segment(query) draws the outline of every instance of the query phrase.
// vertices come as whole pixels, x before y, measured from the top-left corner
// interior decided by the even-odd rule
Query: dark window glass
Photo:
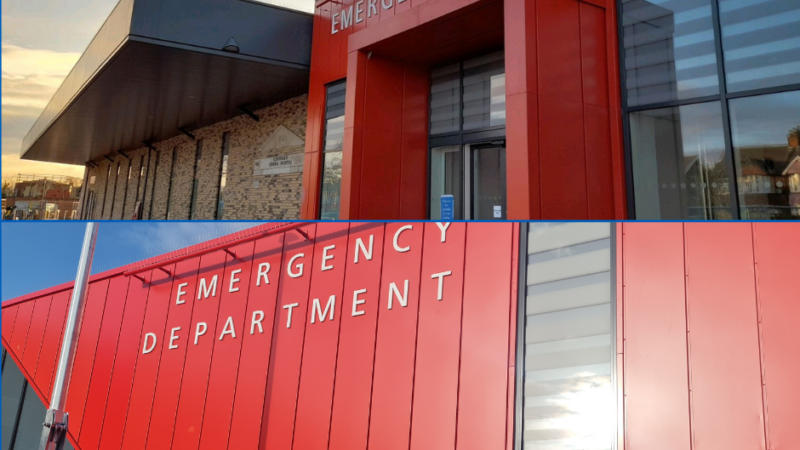
[[[430,134],[434,135],[455,132],[459,131],[460,75],[460,64],[455,64],[435,69],[431,72],[430,117]]]
[[[171,208],[173,203],[172,200],[173,186],[175,181],[176,175],[175,169],[176,167],[177,153],[177,149],[173,147],[172,153],[172,157],[170,173],[170,178],[167,196],[166,218],[167,220],[171,219]]]
[[[722,29],[722,38],[728,91],[733,92],[800,83],[800,0],[720,0],[720,17]]]
[[[26,391],[22,409],[20,415],[16,438],[14,445],[14,450],[39,450],[39,446],[43,428],[43,424],[46,416],[47,409],[35,392],[34,389],[29,386]]]
[[[117,163],[117,167],[115,173],[115,178],[111,195],[111,203],[109,219],[114,219],[114,209],[116,197],[117,184],[119,183],[119,178],[121,167],[121,163]]]
[[[220,173],[220,181],[218,195],[218,202],[216,215],[216,219],[220,221],[223,217],[224,207],[224,193],[226,185],[228,172],[229,151],[230,143],[230,134],[226,132],[223,134],[222,155]]]
[[[719,93],[716,53],[710,0],[622,0],[622,13],[625,68],[628,106],[635,106],[714,95]]]
[[[320,219],[327,220],[338,220],[339,214],[341,191],[342,151],[343,147],[345,95],[346,81],[341,81],[327,87],[326,106],[325,141],[321,182]]]
[[[730,102],[732,135],[736,167],[741,218],[747,220],[788,219],[800,219],[800,91],[737,99]]]
[[[720,102],[712,102],[671,108],[666,108],[634,113],[630,117],[636,213],[638,219],[669,220],[732,219],[729,183]]]
[[[466,131],[505,125],[506,114],[505,109],[505,82],[504,53],[500,51],[463,62],[463,129]]]
[[[190,220],[194,220],[196,212],[196,204],[198,192],[197,193],[199,182],[198,169],[200,165],[202,157],[203,141],[199,139],[196,144],[196,155],[194,167],[193,171],[194,173],[193,179],[191,199],[190,208],[190,214],[189,216]]]
[[[103,200],[101,204],[101,213],[99,219],[103,219],[105,204],[107,199],[109,186],[111,184],[110,181],[111,171],[112,167],[110,163],[107,170],[106,183],[106,185],[104,191],[104,195]]]
[[[2,450],[8,450],[10,445],[11,440],[25,381],[25,378],[13,360],[9,358],[8,364],[4,364],[2,375]]]
[[[543,223],[531,223],[528,236],[527,279],[524,360],[523,448],[527,450],[573,449],[578,450],[611,450],[613,437],[616,433],[614,391],[612,381],[614,366],[614,312],[611,295],[613,275],[611,234],[613,225],[606,223]]]

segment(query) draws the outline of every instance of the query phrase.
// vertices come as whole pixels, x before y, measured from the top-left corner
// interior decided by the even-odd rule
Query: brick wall
[[[212,220],[216,219],[224,134],[229,132],[229,150],[227,179],[224,195],[223,220],[275,220],[299,218],[302,187],[302,172],[271,175],[254,174],[254,167],[257,160],[268,157],[303,153],[307,110],[307,96],[303,95],[257,111],[258,122],[245,115],[191,131],[197,141],[183,135],[153,144],[157,151],[142,148],[127,152],[129,159],[119,154],[111,156],[114,162],[104,159],[96,162],[100,167],[87,168],[89,178],[96,176],[95,183],[88,185],[89,190],[94,191],[96,200],[91,219],[133,219],[137,202],[143,202],[143,219],[166,220],[169,213],[170,220],[188,220],[191,213],[191,201],[196,170],[198,181],[195,207],[193,215],[194,220]],[[278,144],[269,139],[281,125],[294,135]],[[202,141],[201,158],[195,168],[198,141]],[[110,184],[105,176],[111,165]],[[116,164],[120,164],[120,176],[116,176]],[[130,180],[127,175],[129,164],[132,168]],[[145,168],[144,173],[139,179],[142,164]]]

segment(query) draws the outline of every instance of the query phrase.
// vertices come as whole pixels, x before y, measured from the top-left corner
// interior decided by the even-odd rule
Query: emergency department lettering
[[[308,322],[312,325],[333,321],[336,309],[337,295],[332,293],[325,299],[315,298],[310,300],[311,310]],[[391,281],[389,284],[388,297],[384,299],[386,310],[401,311],[408,306],[409,290],[409,279]],[[363,238],[357,238],[350,245],[354,256],[353,263],[358,264],[373,261],[374,235],[369,235],[367,244]],[[362,297],[368,293],[368,288],[360,288],[344,294],[343,299],[351,299],[350,307],[341,311],[349,311],[353,317],[363,316],[367,313],[361,306],[368,301]],[[305,270],[306,256],[305,252],[297,252],[290,257],[286,266],[287,275],[292,278],[300,278],[308,275]],[[217,296],[218,274],[208,280],[204,277],[199,280],[196,296],[198,303]],[[401,227],[390,237],[392,248],[399,253],[405,253],[411,250],[411,244],[404,244],[403,233],[414,229],[415,225],[409,224]],[[247,323],[243,330],[249,330],[249,334],[264,333],[263,322],[266,312],[262,310],[256,310],[246,319]],[[344,265],[345,261],[337,262],[332,252],[337,246],[331,245],[323,247],[320,271],[332,270],[338,262]],[[443,291],[445,278],[452,275],[452,269],[435,273],[423,274],[437,281],[436,292],[436,301],[443,301]],[[215,339],[236,339],[236,320],[232,315],[225,319],[223,328]],[[270,268],[269,263],[262,263],[254,268],[256,275],[256,286],[269,285],[271,281],[269,276]],[[237,292],[244,276],[240,268],[228,272],[228,281],[227,292]],[[198,345],[200,341],[208,332],[208,323],[198,322],[194,331],[190,329],[193,345]],[[156,333],[146,332],[143,342],[142,354],[151,353],[156,347],[158,339]],[[293,310],[301,305],[297,301],[282,305],[281,309],[285,312],[285,328],[292,328],[293,320]],[[180,348],[181,327],[169,329],[168,350],[174,350]],[[175,305],[186,305],[186,287],[189,283],[180,283],[174,297]],[[445,244],[450,223],[437,223],[441,236],[440,242]]]
[[[365,18],[369,18],[378,15],[378,0],[359,0],[355,5],[351,5],[343,10],[341,13],[332,14],[332,27],[331,34],[335,34],[356,24],[363,22]],[[382,10],[389,10],[395,6],[395,0],[380,0]],[[396,0],[397,5],[408,0]]]

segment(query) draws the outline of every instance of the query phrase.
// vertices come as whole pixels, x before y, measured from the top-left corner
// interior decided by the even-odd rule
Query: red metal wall
[[[315,16],[301,218],[313,219],[318,217],[326,84],[347,77],[347,91],[340,219],[425,219],[427,215],[429,67],[501,47],[505,49],[506,81],[508,219],[620,219],[626,216],[623,146],[622,142],[616,4],[613,0],[406,0],[384,10],[377,1],[378,14],[332,35],[332,17],[359,3],[355,0],[318,2]]]
[[[800,389],[796,380],[800,369],[800,291],[797,274],[800,251],[797,224],[755,223],[625,223],[617,226],[622,235],[619,241],[619,312],[623,362],[622,370],[624,435],[622,443],[627,450],[788,449],[800,446]]]
[[[451,223],[445,235],[435,223],[321,223],[302,226],[310,240],[293,231],[228,246],[234,255],[220,250],[176,262],[141,273],[147,283],[121,273],[132,266],[92,276],[66,405],[70,418],[69,437],[77,449],[221,449],[420,448],[505,449],[513,426],[513,392],[518,224]],[[67,284],[3,303],[3,343],[43,401],[47,402],[70,294]],[[336,296],[332,319],[313,309],[317,298],[323,310],[331,294]],[[303,264],[303,275],[295,278],[286,270],[291,258],[301,253],[292,270]],[[214,294],[198,296],[215,275],[218,279]],[[442,300],[438,300],[438,279],[430,276],[445,271]],[[152,352],[144,353],[148,332],[158,337]],[[406,293],[404,280],[408,281],[405,307],[396,293],[388,310],[390,292]],[[372,251],[371,259],[355,247],[358,238]],[[193,247],[196,251],[232,238],[228,237]],[[268,282],[257,274],[268,263]],[[354,309],[365,313],[353,315],[354,292],[361,290]],[[261,314],[260,327],[251,322],[255,314]],[[290,328],[287,305],[294,304]]]

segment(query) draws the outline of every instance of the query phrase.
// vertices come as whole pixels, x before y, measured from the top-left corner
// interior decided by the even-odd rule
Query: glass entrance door
[[[458,220],[506,220],[506,171],[505,148],[502,142],[490,144],[457,145],[432,148],[431,153],[430,220],[441,220],[441,204],[443,196],[452,196],[453,204],[453,219]]]
[[[506,157],[504,145],[473,145],[468,146],[471,166],[471,175],[469,191],[471,215],[470,219],[479,220],[506,220],[506,202],[507,198],[506,187]]]

